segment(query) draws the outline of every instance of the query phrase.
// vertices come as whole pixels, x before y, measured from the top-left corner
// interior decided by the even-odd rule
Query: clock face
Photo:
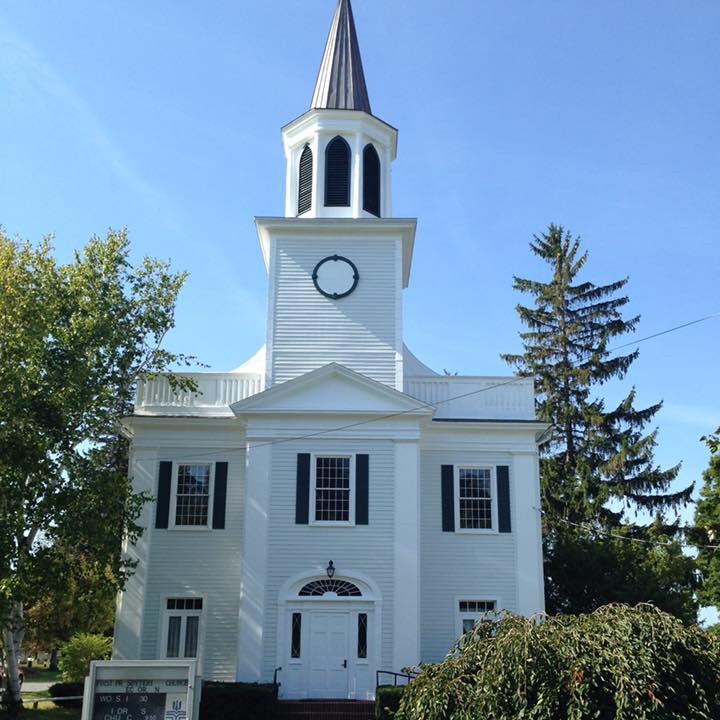
[[[353,262],[347,258],[337,255],[333,255],[325,258],[318,262],[313,271],[312,278],[316,288],[321,294],[329,298],[338,299],[347,296],[356,289],[359,279],[359,274],[357,268]]]

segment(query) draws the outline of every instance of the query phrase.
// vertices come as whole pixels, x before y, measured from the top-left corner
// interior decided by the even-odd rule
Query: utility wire
[[[417,412],[418,407],[398,411],[378,417],[377,416],[339,426],[332,428],[328,428],[301,435],[284,438],[278,438],[265,442],[250,444],[246,447],[238,448],[219,448],[212,452],[193,454],[191,459],[204,457],[217,456],[218,452],[244,452],[248,449],[254,449],[266,446],[309,439],[328,434],[361,426],[367,424],[390,419],[412,413]],[[629,346],[637,345],[652,339],[704,322],[720,317],[720,311],[652,334],[638,339],[634,341],[610,348],[606,352],[611,353]],[[438,405],[451,402],[526,380],[528,376],[517,376],[505,381],[464,393],[432,403],[418,401],[421,407],[433,408]],[[592,353],[576,362],[570,366],[576,367],[592,357]]]

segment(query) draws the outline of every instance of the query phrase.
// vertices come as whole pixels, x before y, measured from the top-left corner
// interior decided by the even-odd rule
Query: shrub
[[[62,682],[51,685],[48,689],[49,696],[55,698],[83,696],[84,684],[81,682],[66,683]],[[82,700],[56,700],[54,704],[63,707],[68,707],[77,708],[82,707]]]
[[[274,684],[203,682],[199,720],[267,720],[274,717],[277,703],[277,688]]]
[[[398,709],[406,686],[381,685],[377,687],[376,692],[374,720],[393,720]]]
[[[60,647],[61,656],[58,664],[61,671],[63,681],[69,683],[82,682],[89,672],[89,668],[91,660],[104,660],[109,659],[112,647],[112,639],[103,636],[85,633],[79,633],[72,636],[70,640]]]
[[[429,666],[406,688],[395,720],[464,720],[471,717],[486,720],[513,720],[523,718],[541,720],[595,718],[599,720],[676,719],[720,718],[718,679],[720,675],[720,641],[694,625],[690,626],[648,604],[635,607],[608,605],[588,615],[547,617],[540,622],[506,614],[496,623],[479,623],[441,664]]]

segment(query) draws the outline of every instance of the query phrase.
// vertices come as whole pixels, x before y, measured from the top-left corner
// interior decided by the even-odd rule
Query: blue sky
[[[581,235],[590,255],[585,278],[600,284],[629,275],[630,312],[642,314],[638,338],[720,310],[720,199],[720,87],[720,4],[713,0],[577,1],[354,0],[354,12],[374,114],[400,129],[399,152],[393,175],[394,216],[419,217],[411,285],[405,296],[405,337],[410,348],[431,367],[471,374],[507,374],[498,354],[519,349],[512,275],[540,278],[545,270],[528,250],[528,241],[553,221]],[[263,344],[266,280],[253,225],[253,215],[282,215],[284,170],[279,128],[308,108],[335,0],[244,2],[132,1],[117,3],[0,0],[0,148],[0,221],[9,233],[33,240],[53,231],[59,256],[66,259],[94,233],[127,225],[136,252],[166,258],[191,273],[178,309],[171,347],[197,356],[216,370],[231,370]],[[699,437],[720,424],[720,319],[646,342],[626,381],[607,389],[611,400],[637,385],[639,405],[663,399],[657,459],[664,466],[684,461],[679,483],[697,481],[708,460]]]

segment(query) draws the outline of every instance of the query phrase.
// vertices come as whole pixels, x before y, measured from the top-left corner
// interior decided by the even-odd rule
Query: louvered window
[[[351,154],[349,145],[342,137],[338,136],[329,143],[326,149],[325,176],[325,206],[350,206],[350,176]]]
[[[368,144],[365,148],[363,154],[363,209],[368,212],[380,218],[380,161],[377,152],[372,144]]]
[[[298,216],[311,209],[312,199],[313,154],[309,145],[306,145],[301,155],[299,165],[298,192]]]

